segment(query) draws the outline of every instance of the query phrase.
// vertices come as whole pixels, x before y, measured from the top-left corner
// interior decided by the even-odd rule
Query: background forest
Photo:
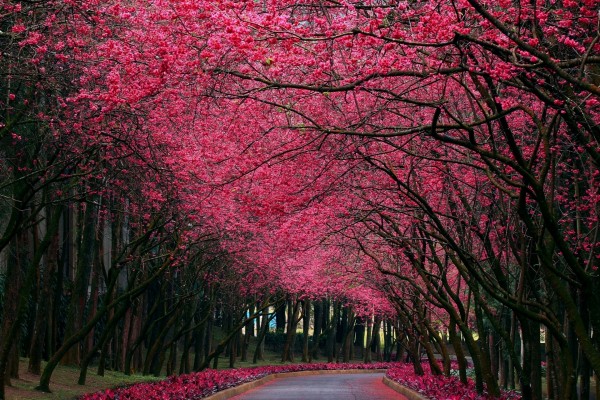
[[[350,361],[358,348],[364,361],[400,359],[413,361],[416,374],[423,374],[421,358],[428,361],[433,374],[451,374],[451,354],[462,382],[467,380],[467,355],[478,391],[498,395],[501,388],[519,388],[524,399],[589,399],[591,389],[600,390],[600,248],[598,244],[600,163],[600,25],[598,0],[305,1],[287,0],[66,0],[0,1],[0,399],[17,370],[19,357],[28,357],[30,371],[40,375],[39,390],[49,391],[50,378],[58,363],[79,366],[83,384],[88,367],[151,374],[188,372],[214,366],[220,356],[260,359],[269,326],[277,329],[283,361]]]

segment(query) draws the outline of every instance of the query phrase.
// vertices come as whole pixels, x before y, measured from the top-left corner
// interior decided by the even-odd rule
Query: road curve
[[[340,400],[406,400],[407,398],[391,389],[382,382],[383,373],[375,373],[345,374],[341,373],[333,375],[313,375],[278,378],[230,399],[239,400],[311,400],[315,399]]]

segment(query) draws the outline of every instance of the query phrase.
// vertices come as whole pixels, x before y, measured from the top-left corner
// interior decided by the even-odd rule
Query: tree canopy
[[[549,397],[574,397],[578,377],[600,374],[600,246],[598,241],[600,164],[600,40],[598,3],[594,0],[312,1],[115,0],[18,2],[0,1],[2,57],[0,182],[3,220],[0,248],[15,255],[6,272],[4,293],[32,286],[34,278],[57,253],[53,242],[69,213],[78,214],[77,258],[68,262],[60,249],[60,260],[75,269],[74,294],[91,285],[95,262],[102,264],[107,295],[103,306],[118,313],[120,292],[134,298],[152,285],[154,274],[175,275],[205,295],[218,285],[219,291],[262,300],[281,295],[302,300],[332,299],[350,307],[358,317],[393,319],[399,335],[425,348],[434,373],[449,373],[449,359],[437,364],[433,345],[461,334],[475,365],[478,389],[496,395],[514,367],[524,398],[541,398],[540,332],[544,333]],[[2,375],[27,301],[27,293],[18,303],[5,302],[0,369]],[[77,344],[95,327],[93,319],[86,332],[83,310],[74,299],[72,312],[82,317],[70,332]]]

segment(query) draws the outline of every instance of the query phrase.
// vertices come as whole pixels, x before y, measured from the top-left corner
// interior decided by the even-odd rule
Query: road
[[[333,374],[300,376],[275,379],[263,385],[231,398],[237,400],[311,400],[315,399],[340,400],[406,400],[406,398],[382,383],[383,373],[362,373],[360,374]]]

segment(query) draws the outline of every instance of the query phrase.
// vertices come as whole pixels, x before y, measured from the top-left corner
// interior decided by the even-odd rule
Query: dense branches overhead
[[[313,298],[328,296],[353,304],[360,315],[393,314],[423,333],[436,331],[423,320],[466,333],[489,322],[509,342],[511,318],[529,333],[543,326],[557,346],[550,350],[573,362],[575,352],[563,333],[573,334],[593,371],[600,374],[600,328],[598,217],[600,166],[600,37],[597,1],[538,0],[528,1],[287,1],[97,0],[87,1],[1,2],[3,83],[1,96],[2,186],[5,211],[27,202],[38,205],[31,213],[12,212],[0,242],[2,248],[47,205],[71,201],[100,202],[102,219],[124,218],[141,234],[158,241],[176,233],[170,257],[184,262],[193,258],[193,243],[216,242],[236,273],[248,276],[244,294],[256,295],[278,291]],[[536,358],[519,371],[526,387]],[[494,393],[493,378],[478,376]],[[479,343],[468,343],[474,358]],[[570,375],[563,371],[560,379],[569,384]],[[47,188],[43,202],[35,193]]]

